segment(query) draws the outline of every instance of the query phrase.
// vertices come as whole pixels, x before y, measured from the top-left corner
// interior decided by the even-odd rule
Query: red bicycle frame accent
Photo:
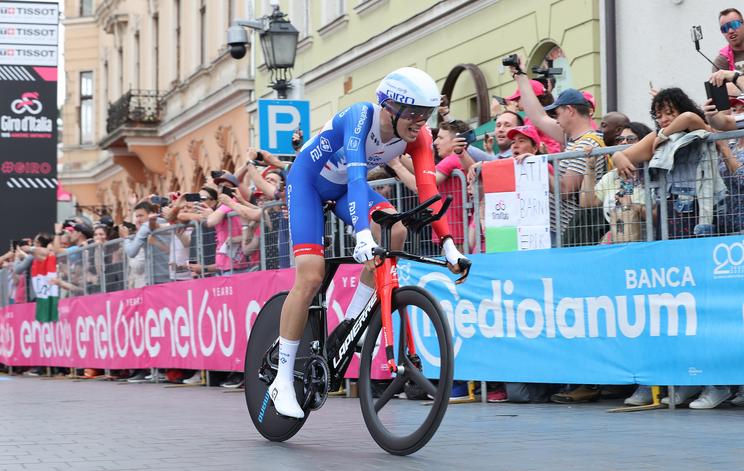
[[[394,355],[394,341],[392,319],[392,295],[394,290],[399,287],[397,268],[397,257],[385,257],[380,264],[377,265],[375,272],[375,278],[377,294],[380,301],[383,339],[385,347],[386,357],[389,370],[394,373],[397,372],[397,366]],[[407,318],[406,327],[408,350],[410,354],[415,354],[415,349],[410,320],[406,311],[401,316],[405,314]]]

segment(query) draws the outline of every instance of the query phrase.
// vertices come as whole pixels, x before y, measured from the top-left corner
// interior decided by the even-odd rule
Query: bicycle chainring
[[[323,406],[327,399],[329,391],[329,371],[326,359],[319,355],[312,355],[306,364],[303,381],[305,395],[303,405],[303,410],[316,410]]]

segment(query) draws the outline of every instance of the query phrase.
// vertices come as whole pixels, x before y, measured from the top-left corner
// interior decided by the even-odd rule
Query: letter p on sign
[[[309,101],[289,100],[258,100],[259,126],[259,147],[276,155],[295,155],[291,143],[292,134],[298,128],[302,129],[305,142],[310,138],[309,107]]]

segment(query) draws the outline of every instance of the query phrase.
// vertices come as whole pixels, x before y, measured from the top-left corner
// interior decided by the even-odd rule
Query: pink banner
[[[35,319],[34,303],[13,305],[0,310],[0,362],[14,366],[59,366],[102,369],[171,368],[242,371],[246,345],[253,324],[262,306],[274,293],[290,289],[294,278],[294,269],[257,272],[166,284],[138,289],[64,299],[59,302],[59,318],[57,322],[40,324]],[[348,265],[340,268],[328,290],[328,330],[332,330],[342,319],[358,282],[359,266]],[[379,349],[373,367],[373,378],[388,378],[383,351]],[[358,377],[359,358],[356,354],[345,376]]]

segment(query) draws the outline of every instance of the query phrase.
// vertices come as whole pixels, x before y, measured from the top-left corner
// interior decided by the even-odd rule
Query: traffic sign
[[[301,100],[258,100],[259,130],[259,147],[274,154],[281,155],[294,155],[295,152],[291,144],[292,134],[296,129],[301,128],[305,140],[309,139],[310,127],[310,118],[309,101]]]

